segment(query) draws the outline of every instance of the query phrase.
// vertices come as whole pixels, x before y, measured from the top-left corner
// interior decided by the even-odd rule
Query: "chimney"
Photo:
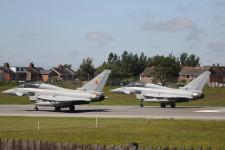
[[[34,63],[32,61],[29,65],[30,68],[34,68]]]
[[[9,63],[4,63],[4,67],[9,68],[10,68],[10,67]]]
[[[220,67],[219,63],[217,63],[217,67]]]
[[[58,68],[63,69],[64,68],[62,64],[60,64]]]

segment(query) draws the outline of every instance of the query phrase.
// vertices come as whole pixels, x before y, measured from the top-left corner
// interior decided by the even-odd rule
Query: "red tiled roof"
[[[212,75],[216,75],[225,76],[225,67],[223,66],[224,67],[220,66],[222,67],[218,66],[220,67],[211,67],[210,72],[211,70]]]
[[[204,72],[207,71],[211,70],[210,69],[209,67],[195,67],[183,66],[179,74],[182,75],[199,75]]]
[[[40,74],[40,70],[38,68],[26,67],[26,70],[32,74],[38,74],[36,75]]]
[[[66,69],[57,67],[53,67],[53,70],[60,74],[61,75],[71,75]]]
[[[148,76],[155,72],[155,67],[153,66],[151,67],[146,67],[144,71],[139,75],[143,76]]]
[[[1,66],[0,69],[1,71],[2,69],[5,73],[12,74],[16,74],[9,68]]]

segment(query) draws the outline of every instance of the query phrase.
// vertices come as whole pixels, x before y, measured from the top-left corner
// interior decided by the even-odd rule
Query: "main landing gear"
[[[143,100],[141,100],[140,105],[141,109],[142,108],[144,107],[143,102]]]
[[[174,102],[170,102],[172,103],[160,103],[161,108],[165,108],[167,106],[165,105],[170,105],[172,107],[170,108],[175,108],[176,107],[176,103]]]
[[[69,106],[69,111],[72,112],[75,110],[75,106],[74,105],[70,105],[72,106]],[[55,108],[55,112],[60,112],[61,111],[61,107],[57,106]]]
[[[176,107],[176,103],[174,102],[172,103],[170,103],[171,108],[175,108]]]
[[[74,105],[70,105],[72,106],[69,106],[69,109],[72,113],[75,109],[75,106]]]
[[[38,111],[38,107],[36,105],[34,108],[35,111]]]
[[[55,107],[55,112],[60,112],[61,111],[61,107],[57,107],[59,106]]]
[[[165,108],[166,107],[166,103],[162,103],[160,104],[161,108]]]

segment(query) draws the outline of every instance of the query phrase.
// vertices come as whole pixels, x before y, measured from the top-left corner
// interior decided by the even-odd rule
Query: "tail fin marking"
[[[84,85],[84,86],[79,89],[82,89],[88,91],[92,91],[101,92],[103,89],[104,85],[105,85],[111,71],[109,70],[104,70],[103,72],[98,75],[90,81]]]

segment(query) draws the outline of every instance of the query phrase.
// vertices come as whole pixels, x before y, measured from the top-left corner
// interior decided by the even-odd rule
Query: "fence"
[[[137,143],[133,143],[126,145],[108,145],[88,144],[78,144],[66,143],[54,142],[38,141],[24,140],[4,139],[0,139],[0,150],[211,150],[211,148],[210,147],[206,148],[203,149],[202,147],[196,148],[189,148],[179,147],[181,148],[173,147],[172,148],[166,147],[140,147]]]

